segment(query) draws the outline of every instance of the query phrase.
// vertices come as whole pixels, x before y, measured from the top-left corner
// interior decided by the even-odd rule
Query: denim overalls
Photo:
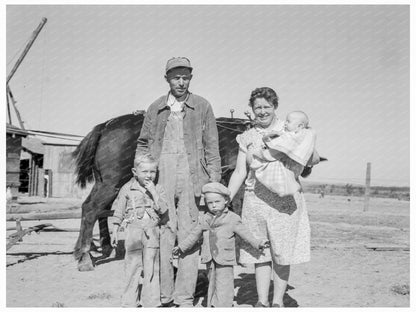
[[[169,220],[166,225],[162,225],[160,236],[160,259],[161,265],[160,269],[161,283],[161,303],[167,303],[173,300],[181,306],[193,306],[193,295],[195,290],[198,272],[199,251],[198,247],[180,256],[178,262],[178,270],[175,285],[174,282],[174,274],[172,260],[172,250],[174,246],[176,237],[180,241],[184,239],[195,225],[197,220],[192,220],[190,213],[191,209],[198,209],[195,200],[193,185],[191,178],[188,160],[188,156],[185,149],[183,129],[183,125],[184,111],[172,111],[168,117],[167,124],[165,129],[161,153],[159,161],[159,182],[164,188],[170,201],[175,203],[169,212]]]
[[[126,229],[125,247],[126,251],[124,262],[125,276],[125,286],[122,298],[122,307],[135,307],[140,305],[144,307],[156,307],[160,305],[160,298],[159,294],[160,290],[159,273],[159,231],[158,224],[159,218],[153,208],[154,203],[149,196],[133,186],[128,192],[126,204],[125,217],[122,223]],[[143,279],[141,293],[139,290],[139,285],[142,273],[143,271]]]

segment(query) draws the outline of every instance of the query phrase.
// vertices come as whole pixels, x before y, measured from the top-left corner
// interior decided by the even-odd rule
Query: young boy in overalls
[[[201,255],[201,262],[207,264],[209,281],[207,303],[207,307],[232,307],[234,295],[234,277],[233,266],[236,265],[235,238],[235,233],[243,239],[250,243],[254,248],[263,249],[269,247],[269,242],[255,238],[243,224],[240,217],[233,212],[228,210],[227,205],[229,200],[230,192],[225,186],[217,182],[212,182],[203,186],[202,190],[209,212],[201,216],[197,225],[186,239],[179,243],[177,247],[173,248],[173,254],[176,255],[191,249],[203,233],[203,243]]]
[[[136,156],[134,161],[133,176],[131,180],[122,186],[118,195],[114,215],[112,245],[116,246],[118,242],[118,231],[121,225],[125,225],[126,229],[125,250],[126,248],[125,261],[126,284],[122,298],[122,307],[156,307],[160,305],[159,256],[159,227],[160,215],[167,211],[168,207],[166,195],[162,187],[154,184],[158,168],[155,159],[149,154]],[[143,280],[141,292],[139,286],[142,270],[143,272]]]

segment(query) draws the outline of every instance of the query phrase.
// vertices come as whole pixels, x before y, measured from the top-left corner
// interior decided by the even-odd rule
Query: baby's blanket
[[[257,180],[273,192],[282,197],[290,195],[294,195],[296,192],[300,190],[300,186],[295,177],[294,172],[285,167],[281,161],[264,162],[257,158],[255,158],[251,164],[251,168],[255,170],[255,173]]]
[[[273,154],[273,150],[284,153],[286,155],[303,166],[306,166],[310,160],[313,154],[316,140],[316,134],[314,130],[310,129],[304,129],[297,133],[291,133],[287,132],[280,136],[265,143],[270,150],[270,153]]]

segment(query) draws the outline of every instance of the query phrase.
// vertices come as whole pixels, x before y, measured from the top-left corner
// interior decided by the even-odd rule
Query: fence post
[[[364,211],[368,211],[369,207],[370,191],[371,172],[371,163],[367,163],[366,178],[365,192],[364,205]]]
[[[23,230],[21,224],[21,220],[22,219],[18,218],[16,220],[16,230],[18,235],[20,235],[21,234]],[[21,237],[18,241],[20,242],[23,241]]]

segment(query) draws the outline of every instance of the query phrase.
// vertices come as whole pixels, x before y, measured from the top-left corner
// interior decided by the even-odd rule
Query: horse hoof
[[[80,260],[79,259],[78,266],[78,271],[82,272],[89,271],[93,271],[94,269],[91,259],[89,254],[84,254]]]
[[[83,263],[85,264],[78,264],[78,271],[83,272],[89,271],[93,271],[94,269],[93,265],[91,264]]]

